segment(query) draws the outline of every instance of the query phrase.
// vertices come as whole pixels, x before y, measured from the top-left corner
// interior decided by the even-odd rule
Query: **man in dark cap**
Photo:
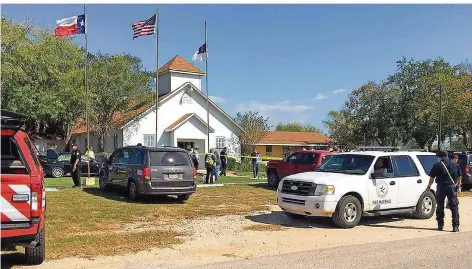
[[[452,215],[452,220],[453,232],[459,232],[459,211],[458,206],[459,202],[457,198],[457,183],[459,176],[459,172],[457,166],[449,160],[446,152],[439,151],[436,155],[438,158],[438,162],[434,164],[429,174],[430,178],[426,191],[429,191],[435,179],[437,184],[436,197],[437,202],[436,217],[438,226],[438,230],[443,230],[444,226],[444,210],[445,198],[447,198]]]
[[[72,147],[72,152],[70,160],[70,163],[72,167],[71,175],[73,180],[74,184],[73,188],[81,187],[80,170],[81,153],[78,149],[77,145],[73,144]]]

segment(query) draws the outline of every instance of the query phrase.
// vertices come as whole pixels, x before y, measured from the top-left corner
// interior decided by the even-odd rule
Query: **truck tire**
[[[29,265],[37,265],[42,264],[45,259],[45,230],[43,227],[43,229],[38,235],[37,239],[38,243],[35,247],[26,247],[25,250],[26,263]]]
[[[277,188],[278,186],[279,180],[278,175],[276,170],[275,170],[272,169],[267,172],[268,184],[269,186],[273,188]]]
[[[414,217],[420,219],[429,219],[434,215],[436,206],[436,201],[435,196],[432,192],[428,191],[422,194],[419,199],[417,204],[415,214],[414,212]]]
[[[177,195],[177,198],[179,202],[183,204],[184,203],[189,199],[191,195],[189,194],[183,194],[181,195]]]
[[[284,212],[289,218],[294,219],[301,219],[305,218],[305,215],[302,215],[288,212]]]
[[[354,196],[349,195],[342,198],[338,203],[335,211],[332,217],[333,221],[335,225],[341,228],[348,229],[355,227],[359,222],[361,218],[362,213],[362,209],[360,201]]]
[[[137,185],[133,180],[129,180],[128,185],[128,190],[127,195],[128,193],[128,198],[132,201],[137,201],[139,198],[138,186]]]

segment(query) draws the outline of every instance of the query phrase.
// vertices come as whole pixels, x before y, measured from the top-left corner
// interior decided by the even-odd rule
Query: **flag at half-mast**
[[[80,34],[85,34],[86,32],[85,18],[85,14],[75,16],[58,20],[56,21],[57,25],[55,29],[55,35],[58,36],[66,36]]]
[[[155,33],[156,17],[157,13],[150,18],[144,21],[141,21],[134,23],[131,25],[134,32],[133,35],[133,39],[135,39],[141,36],[153,35]]]
[[[199,49],[194,53],[193,57],[193,61],[200,61],[200,62],[208,58],[207,57],[206,43],[199,47]]]

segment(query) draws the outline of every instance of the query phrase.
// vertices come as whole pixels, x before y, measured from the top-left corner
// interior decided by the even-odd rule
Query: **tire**
[[[278,186],[279,180],[277,172],[274,170],[269,170],[267,174],[268,185],[273,188],[277,188]]]
[[[26,247],[25,249],[25,253],[26,263],[29,265],[37,265],[42,264],[45,259],[45,230],[43,227],[43,229],[38,235],[37,239],[38,243],[37,243],[36,247]]]
[[[101,172],[99,179],[99,187],[101,191],[107,191],[108,189],[108,184],[107,184],[105,176]]]
[[[189,194],[184,194],[180,195],[177,195],[177,198],[180,203],[184,203],[189,199],[191,195]]]
[[[139,198],[139,194],[137,184],[132,180],[130,180],[128,184],[128,192],[127,190],[128,198],[132,201],[137,201]]]
[[[289,218],[294,219],[301,219],[305,218],[305,215],[302,215],[288,212],[284,212]]]
[[[422,194],[419,199],[417,204],[415,214],[414,212],[414,217],[420,219],[429,219],[434,215],[436,206],[436,201],[435,196],[432,192],[428,191]]]
[[[58,167],[54,167],[51,171],[51,173],[52,177],[57,178],[63,177],[64,173],[64,170],[62,168]]]
[[[362,212],[362,207],[360,201],[356,197],[348,195],[344,197],[338,202],[335,213],[333,214],[332,218],[335,225],[341,228],[348,229],[355,227],[359,222],[361,218]]]

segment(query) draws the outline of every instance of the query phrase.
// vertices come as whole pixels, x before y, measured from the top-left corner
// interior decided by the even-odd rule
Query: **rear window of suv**
[[[437,162],[437,157],[434,155],[417,155],[417,157],[426,173],[428,176],[433,166]]]
[[[464,154],[458,154],[458,163],[462,165],[466,165],[467,163],[467,158],[468,156]]]
[[[19,150],[16,144],[11,136],[1,136],[1,174],[27,174],[26,167],[21,158]]]
[[[185,152],[176,152],[170,151],[172,152],[166,151],[167,152],[161,151],[150,151],[149,156],[150,154],[150,165],[153,166],[185,166],[190,165],[190,159],[187,153]]]

